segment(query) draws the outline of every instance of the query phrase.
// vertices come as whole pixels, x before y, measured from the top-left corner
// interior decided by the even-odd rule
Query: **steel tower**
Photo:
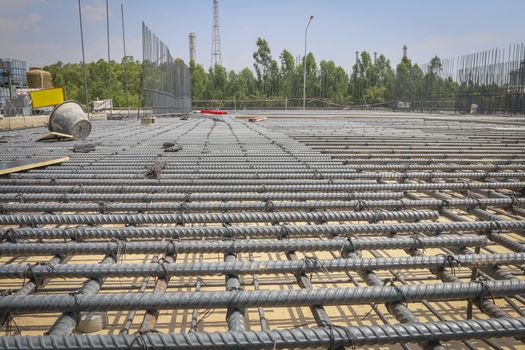
[[[222,65],[221,49],[220,36],[219,21],[219,17],[218,0],[213,0],[213,15],[212,38],[211,62],[212,68],[216,65]]]

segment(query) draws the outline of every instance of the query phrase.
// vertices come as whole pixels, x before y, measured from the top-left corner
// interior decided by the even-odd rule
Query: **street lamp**
[[[304,60],[303,64],[304,68],[303,85],[303,110],[307,109],[306,108],[306,65],[307,45],[307,31],[309,26],[311,22],[314,18],[314,16],[310,16],[308,23],[305,30],[305,36],[304,55]]]

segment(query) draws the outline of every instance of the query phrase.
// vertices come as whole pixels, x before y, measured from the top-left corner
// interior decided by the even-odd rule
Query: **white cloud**
[[[105,2],[102,0],[96,0],[95,2],[87,4],[82,7],[82,14],[86,21],[86,22],[94,24],[102,22],[105,22],[106,18],[106,11]],[[110,15],[111,17],[111,10]]]

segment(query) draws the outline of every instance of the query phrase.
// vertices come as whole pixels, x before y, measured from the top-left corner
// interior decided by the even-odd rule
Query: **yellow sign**
[[[35,108],[54,106],[64,102],[64,92],[63,88],[59,87],[60,88],[54,88],[44,89],[32,91],[30,93],[32,100],[32,107]]]

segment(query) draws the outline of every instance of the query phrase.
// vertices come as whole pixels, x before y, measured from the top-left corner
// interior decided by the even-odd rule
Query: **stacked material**
[[[268,119],[256,123],[225,116],[215,118],[197,117],[187,119],[159,118],[148,129],[131,120],[93,122],[93,131],[86,141],[97,146],[88,153],[73,152],[69,143],[41,144],[32,143],[36,129],[4,132],[9,142],[0,144],[3,161],[29,156],[67,156],[72,159],[61,164],[0,177],[0,259],[0,313],[7,335],[0,338],[0,349],[120,349],[329,348],[380,346],[409,349],[480,348],[520,347],[525,339],[525,243],[525,147],[525,129],[449,117],[437,119],[418,117],[288,118]],[[177,152],[165,152],[166,145],[177,145]]]

